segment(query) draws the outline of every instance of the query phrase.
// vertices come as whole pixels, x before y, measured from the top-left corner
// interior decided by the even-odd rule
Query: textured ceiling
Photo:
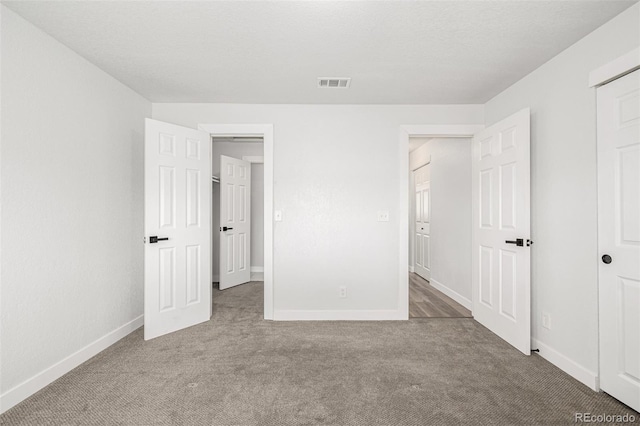
[[[513,1],[258,1],[3,1],[7,6],[69,47],[153,102],[426,104],[483,103],[634,3],[635,1]],[[316,77],[352,77],[351,89],[318,89]]]

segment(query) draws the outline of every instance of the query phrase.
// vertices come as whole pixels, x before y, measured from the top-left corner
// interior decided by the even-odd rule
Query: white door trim
[[[636,70],[640,68],[640,46],[623,55],[609,62],[590,72],[589,77],[589,87],[596,87],[605,84]]]
[[[408,274],[409,256],[408,248],[409,240],[409,171],[409,137],[472,137],[478,132],[484,129],[485,125],[469,124],[467,125],[400,125],[399,130],[399,142],[398,146],[399,154],[399,204],[399,246],[398,250],[399,262],[398,276],[399,282],[398,289],[398,308],[399,318],[409,320],[409,278]]]
[[[219,137],[232,135],[253,136],[263,137],[264,149],[264,266],[264,319],[269,320],[273,320],[273,294],[274,290],[273,273],[273,141],[273,124],[199,124],[198,129],[203,130],[209,133],[213,136]]]

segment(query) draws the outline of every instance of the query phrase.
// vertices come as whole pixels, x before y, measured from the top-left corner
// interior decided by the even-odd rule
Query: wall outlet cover
[[[339,298],[346,298],[347,296],[347,289],[345,286],[342,286],[338,287],[338,294]]]
[[[377,220],[380,222],[388,222],[390,219],[389,211],[387,210],[381,210],[377,212]]]

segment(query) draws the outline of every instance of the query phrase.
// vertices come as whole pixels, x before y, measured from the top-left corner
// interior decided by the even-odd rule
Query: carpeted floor
[[[251,283],[223,291],[214,290],[214,316],[209,322],[145,343],[141,328],[1,416],[2,425],[302,425],[535,425],[572,425],[576,411],[598,414],[634,414],[638,423],[640,415],[605,394],[593,392],[538,356],[524,356],[471,319],[419,319],[403,322],[270,322],[262,320],[262,283]]]

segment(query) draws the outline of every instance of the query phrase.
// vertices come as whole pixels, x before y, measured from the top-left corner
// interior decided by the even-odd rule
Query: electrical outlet
[[[342,286],[338,287],[338,297],[341,298],[346,298],[347,296],[347,289],[345,286]]]
[[[390,220],[389,217],[389,211],[387,210],[381,210],[377,212],[377,220],[380,222],[387,222]]]
[[[281,222],[283,219],[283,214],[281,210],[275,210],[274,213],[274,221],[279,222]]]
[[[542,315],[542,327],[543,327],[550,330],[551,328],[551,321],[550,314],[546,312],[543,312]]]

